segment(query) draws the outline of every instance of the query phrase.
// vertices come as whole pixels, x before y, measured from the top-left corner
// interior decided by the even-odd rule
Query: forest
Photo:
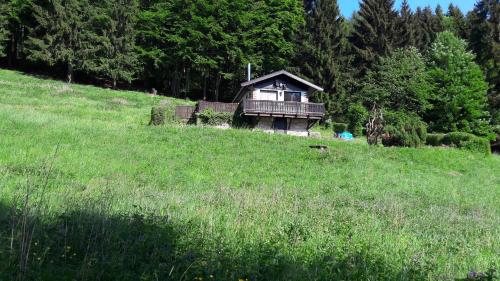
[[[494,140],[499,133],[500,115],[500,5],[498,0],[478,0],[472,11],[462,11],[452,4],[448,7],[422,7],[412,10],[406,0],[398,8],[393,0],[362,0],[359,11],[348,17],[342,16],[335,0],[63,0],[0,0],[0,47],[1,65],[8,68],[74,81],[115,88],[132,88],[158,92],[163,95],[194,100],[231,101],[246,75],[246,64],[252,63],[254,77],[282,69],[301,75],[325,88],[325,92],[316,94],[312,101],[325,103],[329,120],[349,123],[353,132],[359,131],[374,107],[384,110],[387,122],[396,127],[410,127],[412,131],[421,129],[439,133],[464,132]]]

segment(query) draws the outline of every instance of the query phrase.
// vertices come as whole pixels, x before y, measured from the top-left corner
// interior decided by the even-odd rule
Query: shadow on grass
[[[197,222],[176,225],[169,218],[146,213],[139,209],[133,214],[107,216],[100,208],[65,213],[51,218],[33,216],[26,219],[19,210],[0,203],[0,280],[176,280],[423,280],[427,276],[423,272],[408,270],[404,272],[394,270],[395,266],[388,266],[365,251],[354,254],[347,254],[343,258],[325,255],[318,258],[307,258],[293,257],[283,252],[278,242],[263,242],[257,245],[245,246],[245,240],[238,251],[225,246],[222,238],[195,237]],[[25,268],[21,268],[23,239],[29,244],[28,262]],[[21,227],[25,221],[30,227],[25,228]]]

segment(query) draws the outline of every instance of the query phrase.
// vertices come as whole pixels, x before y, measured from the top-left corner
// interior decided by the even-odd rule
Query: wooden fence
[[[202,112],[206,109],[210,108],[216,112],[220,112],[235,113],[238,108],[239,104],[237,103],[228,103],[214,102],[200,101],[198,104],[198,112]]]
[[[191,119],[195,112],[201,112],[209,108],[216,112],[220,112],[235,113],[238,108],[239,104],[237,103],[228,103],[214,102],[200,101],[197,106],[177,106],[175,110],[175,117],[179,119]]]
[[[177,106],[175,110],[175,117],[181,119],[190,119],[192,118],[196,108],[195,106]]]

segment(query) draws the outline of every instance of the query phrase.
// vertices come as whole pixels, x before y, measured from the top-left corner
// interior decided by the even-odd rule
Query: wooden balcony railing
[[[311,118],[322,118],[325,114],[325,108],[324,104],[316,103],[291,102],[279,101],[256,100],[243,100],[243,113],[247,115],[257,115],[284,116]]]

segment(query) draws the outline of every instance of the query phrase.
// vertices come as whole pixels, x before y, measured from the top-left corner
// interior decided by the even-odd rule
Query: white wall
[[[308,94],[306,93],[302,93],[301,98],[301,102],[308,103],[309,101]]]
[[[253,92],[253,94],[251,93],[248,94],[247,98],[255,100],[261,100],[284,101],[284,90],[279,90],[275,92],[270,92],[269,90],[265,90],[255,89]],[[305,102],[305,103],[309,102],[308,94],[306,92],[302,92],[301,97],[301,102]],[[276,96],[276,92],[278,93]],[[277,95],[277,100],[276,98]]]

